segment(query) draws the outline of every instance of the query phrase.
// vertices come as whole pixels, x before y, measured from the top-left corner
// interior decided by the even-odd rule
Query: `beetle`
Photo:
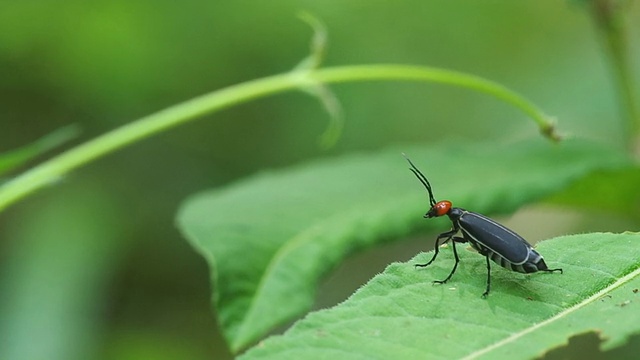
[[[423,218],[430,218],[448,216],[452,224],[451,230],[442,233],[436,238],[434,255],[427,263],[414,265],[418,267],[425,267],[431,264],[438,256],[440,245],[451,241],[455,262],[450,274],[443,280],[435,280],[434,283],[445,284],[454,274],[460,261],[455,244],[460,243],[468,243],[479,253],[485,257],[487,269],[487,278],[486,289],[481,297],[485,298],[489,295],[491,281],[490,272],[491,274],[490,260],[509,270],[522,273],[532,273],[541,271],[549,273],[556,272],[564,273],[562,268],[549,269],[542,256],[522,237],[513,231],[491,219],[481,214],[454,207],[449,200],[435,201],[431,185],[425,176],[418,169],[407,156],[403,154],[410,165],[410,169],[427,190],[429,196],[430,208]],[[459,232],[463,236],[456,236]]]

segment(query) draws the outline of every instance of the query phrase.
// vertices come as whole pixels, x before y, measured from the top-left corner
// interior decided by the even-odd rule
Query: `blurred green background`
[[[536,127],[523,114],[494,99],[465,90],[438,85],[390,82],[346,84],[331,87],[343,104],[346,126],[338,146],[323,152],[317,140],[329,121],[323,108],[311,96],[294,92],[246,104],[199,120],[131,146],[83,168],[5,211],[0,218],[0,359],[222,359],[230,357],[210,309],[210,290],[207,265],[183,240],[174,225],[174,213],[183,198],[201,189],[220,186],[260,170],[278,168],[308,159],[380,148],[388,144],[445,141],[512,141],[539,136]],[[598,34],[586,10],[575,1],[539,0],[515,1],[347,1],[343,0],[311,1],[10,1],[0,2],[0,153],[15,148],[73,122],[84,130],[76,144],[165,107],[229,85],[290,70],[307,54],[312,30],[295,16],[303,9],[323,20],[329,31],[329,50],[325,65],[396,63],[436,66],[475,74],[502,83],[526,96],[558,119],[561,132],[622,146],[624,131],[614,86]],[[415,239],[351,259],[352,264],[366,263],[370,269],[359,275],[339,269],[322,289],[318,307],[335,304],[391,260],[404,260],[429,245]],[[542,219],[518,214],[513,221],[547,223],[550,218],[570,219],[553,212]],[[640,7],[634,6],[630,15],[631,35],[640,34]],[[560,234],[548,227],[545,232],[529,230],[533,239]],[[598,224],[601,230],[621,230],[626,224]],[[637,60],[640,54],[637,44],[631,50]]]

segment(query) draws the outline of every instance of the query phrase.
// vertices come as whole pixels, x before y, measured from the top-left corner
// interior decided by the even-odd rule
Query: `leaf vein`
[[[510,336],[470,354],[463,358],[465,360],[475,359],[492,351],[515,341],[522,337],[563,318],[576,311],[598,300],[603,296],[630,281],[634,278],[640,275],[640,268],[638,268],[607,286],[586,299],[548,319],[534,325]]]

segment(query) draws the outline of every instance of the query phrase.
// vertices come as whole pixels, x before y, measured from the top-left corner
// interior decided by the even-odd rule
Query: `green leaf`
[[[179,227],[195,249],[203,255],[209,263],[213,287],[213,299],[223,331],[233,352],[237,352],[255,342],[277,326],[307,311],[313,304],[316,286],[320,278],[351,253],[383,242],[399,239],[420,229],[446,229],[450,226],[445,219],[426,221],[421,217],[428,209],[428,198],[423,187],[409,170],[400,152],[406,152],[430,180],[437,198],[451,200],[454,204],[487,214],[510,212],[523,205],[555,192],[595,169],[609,167],[625,167],[628,163],[624,155],[596,144],[571,141],[552,146],[541,141],[514,144],[502,147],[462,143],[446,143],[429,147],[405,147],[389,149],[373,154],[350,155],[301,165],[284,171],[261,174],[224,188],[196,195],[184,203],[178,214]]]
[[[637,190],[640,179],[640,167],[634,167],[607,171],[595,172],[577,181],[564,191],[549,198],[550,203],[568,205],[594,211],[606,212],[612,214],[616,214],[635,219],[640,221],[640,194]],[[584,196],[584,194],[589,194],[589,196]]]
[[[475,253],[461,250],[461,263],[453,278],[445,285],[432,285],[430,280],[446,277],[453,263],[452,252],[445,250],[431,266],[417,270],[412,264],[430,259],[431,254],[421,254],[408,263],[393,263],[343,303],[333,308],[312,313],[297,323],[283,335],[270,338],[245,354],[241,359],[454,359],[483,359],[532,358],[566,342],[570,335],[596,330],[609,340],[602,345],[606,350],[623,343],[627,337],[640,331],[640,292],[640,234],[604,234],[598,233],[562,237],[540,243],[538,249],[552,267],[562,267],[565,274],[551,273],[519,274],[494,266],[492,270],[492,293],[485,299],[480,298],[485,286],[485,261]]]
[[[78,136],[79,132],[79,128],[73,124],[59,129],[45,136],[30,144],[14,150],[0,154],[0,175],[8,172],[45,153]]]

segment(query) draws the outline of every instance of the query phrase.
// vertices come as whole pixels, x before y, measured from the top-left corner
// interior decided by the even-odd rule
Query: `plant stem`
[[[313,70],[301,70],[250,81],[206,94],[160,111],[118,128],[67,151],[31,169],[3,184],[0,188],[0,210],[33,192],[61,178],[72,170],[133,143],[170,128],[208,114],[254,99],[321,83],[335,83],[359,81],[394,80],[432,82],[455,85],[491,95],[516,107],[531,117],[537,124],[545,135],[552,139],[557,140],[552,121],[538,108],[520,95],[498,84],[482,78],[462,73],[435,68],[401,65],[369,65],[367,66],[350,66]]]
[[[631,151],[635,151],[636,142],[640,136],[640,109],[639,98],[634,86],[634,78],[628,51],[627,26],[624,16],[631,2],[626,0],[592,0],[592,16],[598,28],[601,32],[605,43],[605,49],[609,57],[620,99],[622,112],[627,124],[626,129],[628,133],[627,142]]]

